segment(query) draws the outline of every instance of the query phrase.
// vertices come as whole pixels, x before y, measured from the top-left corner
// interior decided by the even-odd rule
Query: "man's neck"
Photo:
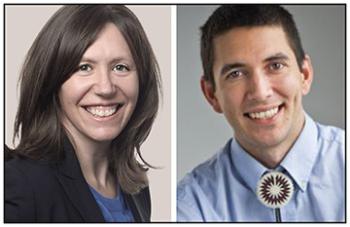
[[[278,146],[280,147],[266,149],[266,150],[261,149],[258,151],[246,150],[247,152],[263,165],[268,168],[270,169],[274,169],[281,163],[284,158],[288,153],[290,149],[290,147],[282,147]]]
[[[300,120],[299,125],[289,136],[282,141],[272,146],[258,146],[254,144],[242,143],[236,138],[237,141],[241,146],[247,152],[254,158],[266,167],[270,169],[274,169],[281,163],[288,153],[298,138],[302,131],[304,127],[305,123],[305,116]]]

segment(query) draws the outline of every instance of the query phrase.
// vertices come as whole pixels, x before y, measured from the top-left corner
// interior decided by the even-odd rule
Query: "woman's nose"
[[[114,95],[116,91],[116,87],[112,80],[110,72],[107,70],[101,70],[97,73],[96,78],[95,89],[94,89],[96,94],[100,96],[109,96]]]

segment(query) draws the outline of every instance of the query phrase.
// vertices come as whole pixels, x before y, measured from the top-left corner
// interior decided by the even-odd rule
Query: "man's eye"
[[[228,74],[228,78],[230,78],[234,79],[240,77],[244,74],[241,70],[235,70],[233,71]]]
[[[120,71],[124,72],[129,71],[129,69],[126,65],[120,64],[116,64],[118,65],[114,66],[113,71]]]
[[[269,68],[272,70],[277,71],[275,70],[280,70],[285,67],[284,66],[282,63],[273,63],[271,64],[270,64]]]
[[[92,67],[88,64],[83,64],[79,65],[79,71],[81,71],[88,72],[92,70]]]

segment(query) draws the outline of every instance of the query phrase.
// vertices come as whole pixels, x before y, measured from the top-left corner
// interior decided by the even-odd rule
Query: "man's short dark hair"
[[[299,68],[301,70],[305,55],[295,23],[291,14],[281,6],[277,5],[245,5],[240,4],[236,5],[223,5],[216,9],[206,22],[201,28],[202,35],[201,36],[201,55],[204,74],[204,79],[208,81],[215,86],[213,71],[214,55],[214,46],[213,42],[214,38],[233,28],[242,27],[267,26],[281,26],[285,33],[290,46],[296,57]]]

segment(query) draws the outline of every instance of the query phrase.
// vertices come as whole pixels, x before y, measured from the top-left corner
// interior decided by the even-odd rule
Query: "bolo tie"
[[[266,206],[270,208],[274,209],[275,214],[276,222],[282,222],[280,208],[288,204],[293,194],[294,189],[293,184],[290,178],[286,175],[280,172],[272,171],[262,176],[257,185],[257,191],[256,191],[259,201]]]

